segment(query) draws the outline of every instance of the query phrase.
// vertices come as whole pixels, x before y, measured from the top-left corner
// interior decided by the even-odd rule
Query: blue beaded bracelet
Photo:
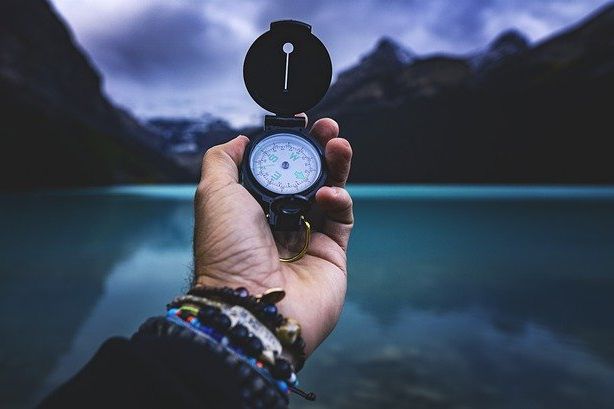
[[[225,304],[202,297],[185,296],[178,298],[168,305],[167,318],[175,322],[181,322],[184,326],[213,340],[239,356],[247,362],[259,373],[277,385],[278,389],[285,394],[292,392],[308,400],[315,400],[316,396],[313,392],[307,393],[298,388],[298,379],[290,363],[284,359],[277,356],[281,349],[274,335],[268,334],[268,330],[257,330],[257,319],[253,317],[246,311],[237,316],[231,309],[227,310]],[[246,328],[242,323],[248,324],[251,319],[254,331],[260,331],[260,335],[272,337],[267,339],[268,348],[277,344],[277,352],[263,349],[264,345],[261,339]],[[234,327],[229,317],[225,315],[226,310],[234,315]],[[241,321],[245,318],[249,321]],[[262,361],[255,358],[262,358]],[[266,355],[267,350],[270,355]]]
[[[224,334],[209,326],[203,324],[195,317],[189,317],[192,319],[185,320],[180,317],[181,309],[173,308],[167,311],[167,319],[176,324],[181,325],[209,338],[219,343],[236,354],[247,362],[257,371],[276,385],[281,392],[287,394],[290,390],[290,385],[295,389],[298,385],[298,381],[294,372],[287,381],[275,379],[262,362],[252,357],[248,357],[242,349],[232,344],[228,338]]]

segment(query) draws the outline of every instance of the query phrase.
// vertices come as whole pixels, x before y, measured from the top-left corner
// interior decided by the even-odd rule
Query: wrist
[[[206,272],[197,273],[191,288],[192,289],[200,287],[216,287],[243,288],[247,289],[250,294],[263,294],[267,289],[273,286],[266,286],[256,281],[247,279],[238,275],[222,273],[224,274],[219,274],[211,270],[206,270]]]
[[[282,289],[270,289],[257,296],[252,296],[245,288],[213,287],[196,286],[187,295],[178,297],[168,305],[168,319],[180,321],[207,336],[212,337],[222,345],[243,356],[251,365],[262,370],[274,378],[283,392],[289,389],[310,399],[314,396],[298,391],[296,373],[303,365],[305,358],[304,350],[305,344],[300,335],[300,325],[295,321],[279,314],[275,304],[286,295]]]
[[[191,296],[197,304],[211,302],[224,313],[232,317],[238,314],[232,311],[236,306],[248,314],[242,313],[242,318],[252,319],[259,325],[263,325],[281,345],[279,353],[283,344],[283,356],[290,361],[297,370],[301,369],[305,360],[305,342],[301,335],[301,326],[298,321],[284,315],[279,308],[279,304],[286,294],[282,288],[269,288],[258,294],[251,293],[246,287],[210,286],[197,285],[190,290],[187,296],[179,297],[182,302],[189,302]]]
[[[294,292],[283,299],[275,303],[279,313],[287,317],[295,318],[300,326],[302,339],[305,344],[303,347],[305,352],[304,356],[297,356],[294,354],[287,354],[287,358],[292,362],[295,367],[300,370],[302,363],[313,351],[325,337],[321,337],[323,322],[328,322],[328,312],[326,311],[313,317],[305,315],[301,306],[307,302],[296,302],[303,299]],[[245,288],[252,296],[259,296],[265,293],[272,288],[282,288],[286,287],[283,283],[271,280],[262,284],[263,281],[254,281],[239,275],[235,275],[227,273],[221,274],[211,270],[206,271],[208,272],[196,276],[192,285],[191,291],[199,287],[214,287]],[[283,277],[283,275],[273,273],[270,277]]]

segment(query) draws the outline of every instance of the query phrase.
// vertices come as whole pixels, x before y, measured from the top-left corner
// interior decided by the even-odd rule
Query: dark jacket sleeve
[[[192,331],[167,321],[162,317],[149,320],[132,339],[112,338],[106,341],[91,360],[72,378],[40,403],[39,408],[78,408],[82,407],[129,408],[200,408],[287,407],[287,397],[282,395],[269,381],[250,366],[247,362],[212,340],[199,336]]]

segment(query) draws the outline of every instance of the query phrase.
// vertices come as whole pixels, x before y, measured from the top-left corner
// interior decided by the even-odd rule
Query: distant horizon
[[[328,47],[333,58],[334,82],[340,73],[354,66],[375,47],[380,39],[388,38],[421,58],[437,55],[465,57],[481,52],[501,34],[510,30],[519,31],[534,46],[571,28],[613,2],[599,0],[558,0],[538,4],[522,1],[512,7],[497,0],[482,2],[470,1],[471,5],[445,5],[445,0],[434,2],[438,6],[427,6],[397,1],[386,4],[394,10],[381,10],[370,0],[361,0],[356,7],[364,14],[372,7],[385,20],[370,27],[362,25],[356,15],[349,16],[343,31],[331,29],[331,6],[316,1],[308,11],[295,5],[293,10],[277,10],[267,13],[251,0],[239,1],[240,17],[230,5],[152,1],[146,5],[126,4],[118,0],[105,2],[64,0],[50,0],[53,6],[67,24],[79,45],[99,71],[103,79],[103,91],[117,105],[128,110],[143,121],[155,118],[197,119],[209,115],[227,121],[235,128],[258,124],[265,112],[250,97],[245,90],[241,71],[245,52],[254,39],[269,28],[264,14],[272,21],[285,17],[275,15],[283,12],[286,17],[306,21],[313,25],[314,31]],[[402,31],[407,23],[393,14],[404,7],[407,15],[418,10],[417,25]],[[347,30],[353,25],[360,25],[366,33]],[[455,16],[436,14],[444,10]],[[448,26],[441,21],[452,20]]]

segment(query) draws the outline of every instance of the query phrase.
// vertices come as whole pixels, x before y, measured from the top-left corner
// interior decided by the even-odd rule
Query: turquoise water
[[[336,331],[308,362],[302,374],[302,385],[320,396],[314,404],[293,399],[293,408],[607,408],[614,397],[614,188],[354,186],[350,189],[355,199],[357,224],[350,244],[348,301]],[[144,318],[161,312],[167,300],[186,288],[191,265],[192,201],[194,188],[153,186],[0,195],[0,324],[0,407],[26,407],[75,372],[89,358],[104,339],[112,335],[130,335]]]

